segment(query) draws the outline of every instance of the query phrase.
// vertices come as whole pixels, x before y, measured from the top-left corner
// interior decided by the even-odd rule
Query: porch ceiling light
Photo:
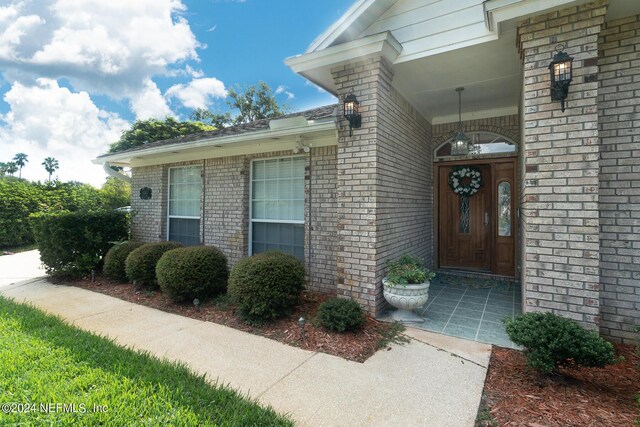
[[[551,97],[552,101],[561,101],[561,111],[565,112],[565,100],[568,94],[568,90],[570,83],[572,80],[572,62],[574,58],[569,56],[566,52],[563,51],[564,47],[563,45],[557,45],[553,59],[549,66],[551,82]]]
[[[464,132],[461,117],[461,94],[465,87],[459,87],[455,89],[458,93],[459,99],[459,119],[458,130],[451,144],[451,155],[454,156],[468,155],[470,151],[469,143],[469,139]]]
[[[345,97],[343,102],[344,110],[344,114],[345,118],[349,121],[349,128],[350,132],[349,136],[352,136],[352,128],[361,128],[361,116],[359,112],[359,103],[352,91]]]

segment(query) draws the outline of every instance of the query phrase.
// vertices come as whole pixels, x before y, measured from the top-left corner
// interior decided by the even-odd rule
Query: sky
[[[58,159],[60,167],[53,175],[63,181],[75,180],[101,186],[106,176],[100,166],[92,165],[91,160],[104,153],[135,120],[172,116],[185,121],[194,108],[204,108],[221,113],[227,111],[226,94],[230,87],[245,87],[263,80],[274,90],[277,100],[292,112],[336,102],[335,98],[291,71],[283,62],[285,58],[303,53],[311,42],[343,14],[353,4],[352,0],[0,0],[0,162],[8,162],[19,152],[28,154],[28,162],[22,170],[22,178],[44,181],[49,177],[41,163],[48,156]]]

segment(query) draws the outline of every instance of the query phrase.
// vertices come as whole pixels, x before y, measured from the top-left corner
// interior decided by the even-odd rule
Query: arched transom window
[[[490,132],[482,131],[476,132],[466,132],[467,136],[470,140],[470,150],[468,154],[472,156],[500,153],[514,153],[518,150],[515,142],[504,136]],[[439,145],[435,150],[435,158],[445,158],[456,157],[451,154],[453,137]]]

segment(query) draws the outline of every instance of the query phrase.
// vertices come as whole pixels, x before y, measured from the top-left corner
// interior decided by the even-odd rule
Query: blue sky
[[[46,156],[56,157],[60,162],[59,179],[76,180],[99,185],[104,181],[104,173],[89,161],[101,153],[135,120],[170,115],[185,119],[194,107],[204,107],[216,112],[226,112],[226,90],[237,85],[245,86],[264,80],[277,93],[276,98],[292,112],[334,102],[335,98],[307,82],[284,65],[284,58],[304,52],[309,44],[351,6],[351,0],[296,1],[291,0],[58,0],[5,0],[0,3],[0,161],[9,161],[17,151],[29,154],[29,162],[23,170],[23,178],[45,180],[47,175],[41,163]]]

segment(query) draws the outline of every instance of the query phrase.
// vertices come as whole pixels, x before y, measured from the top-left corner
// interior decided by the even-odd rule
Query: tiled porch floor
[[[519,282],[482,276],[462,275],[440,272],[432,282],[429,291],[429,299],[424,306],[414,311],[426,320],[422,323],[411,324],[412,327],[462,338],[507,347],[517,347],[509,339],[504,329],[502,319],[506,316],[514,316],[522,312],[521,303],[521,290]]]

